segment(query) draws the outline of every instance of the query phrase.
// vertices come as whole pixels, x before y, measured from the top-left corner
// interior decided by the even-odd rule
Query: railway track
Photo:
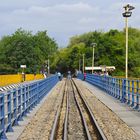
[[[97,123],[91,110],[88,105],[88,104],[83,96],[82,97],[81,91],[73,80],[66,80],[66,82],[62,100],[61,100],[56,113],[50,136],[50,140],[59,139],[68,140],[66,139],[72,140],[76,139],[83,140],[106,140],[106,138]]]

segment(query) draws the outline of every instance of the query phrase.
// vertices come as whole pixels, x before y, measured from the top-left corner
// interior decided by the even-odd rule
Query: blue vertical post
[[[131,107],[134,107],[134,102],[135,104],[134,97],[134,81],[132,79],[132,102]]]
[[[112,78],[112,96],[115,97],[116,95],[115,88],[116,90],[115,83],[115,78]]]
[[[114,88],[114,97],[117,97],[117,89],[116,78],[112,78],[114,79],[114,84],[113,82]]]
[[[122,88],[121,83],[121,79],[118,79],[118,99],[121,99],[121,86]]]
[[[110,78],[108,76],[107,88],[107,92],[109,95],[110,89],[109,85],[110,83]]]
[[[111,96],[111,78],[109,78],[109,93]]]
[[[18,96],[17,94],[18,97],[17,100],[18,98],[18,105],[17,103],[18,109],[18,121],[22,121],[23,120],[22,117],[22,88],[20,86],[17,91]]]
[[[139,109],[139,80],[137,80],[136,83],[136,104],[135,109]]]
[[[22,116],[26,116],[26,91],[25,86],[22,86]]]
[[[113,78],[111,78],[111,96],[113,96]]]
[[[13,116],[14,122],[13,120],[13,125],[18,125],[17,112],[17,96],[15,88],[12,93],[13,95]]]
[[[29,100],[30,96],[29,98],[30,92],[30,85],[26,85],[25,88],[25,101],[26,109],[26,113],[29,113],[30,99]]]
[[[106,77],[105,80],[105,90],[107,93],[107,81],[108,77]]]
[[[115,82],[115,94],[116,92],[115,98],[118,98],[118,79],[116,77]]]
[[[117,85],[117,97],[115,98],[120,99],[120,79],[117,79],[116,83]]]
[[[9,91],[6,96],[7,96],[7,110],[8,122],[6,130],[6,132],[13,132],[11,118],[12,118],[11,105],[11,92]]]
[[[38,89],[37,97],[38,99],[37,98],[38,102],[37,100],[38,104],[40,101],[40,81],[37,85]]]
[[[123,79],[122,82],[122,95],[121,102],[124,103],[126,102],[126,79]]]
[[[130,105],[130,99],[131,101],[130,96],[130,80],[128,80],[128,100],[127,104]]]
[[[26,87],[26,102],[27,108],[26,106],[27,110],[28,114],[31,109],[32,98],[31,93],[32,95],[32,85],[29,85],[28,87],[28,91]]]
[[[128,100],[128,79],[126,79],[125,90],[125,100],[126,98],[125,102],[129,101]]]
[[[7,139],[6,135],[5,132],[6,134],[5,129],[5,117],[4,104],[4,93],[1,93],[0,96],[0,123],[1,121],[0,130],[0,139]]]
[[[38,92],[38,84],[36,82],[35,89],[35,95],[34,99],[35,98],[34,104],[36,107],[37,103],[38,95],[37,96]]]

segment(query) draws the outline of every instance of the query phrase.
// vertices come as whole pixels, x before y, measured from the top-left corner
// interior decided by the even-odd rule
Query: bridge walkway
[[[140,112],[137,111],[130,107],[126,104],[122,103],[118,100],[116,100],[116,99],[105,92],[97,87],[88,83],[84,81],[81,82],[87,87],[85,88],[87,88],[103,103],[114,112],[128,125],[128,127],[132,128],[139,136],[140,134]]]
[[[82,87],[85,89],[89,90],[91,92],[106,106],[111,110],[117,114],[121,120],[127,124],[125,131],[126,130],[128,125],[128,128],[132,128],[133,131],[131,132],[136,132],[140,137],[140,113],[137,111],[136,111],[130,107],[126,104],[122,103],[118,100],[117,100],[113,97],[109,95],[102,90],[92,85],[87,82],[77,79],[78,80],[80,85],[84,85]],[[52,102],[52,99],[54,99],[54,97],[50,100],[48,97],[50,96],[46,96],[40,104],[33,109],[33,113],[31,110],[31,113],[24,118],[25,119],[22,123],[22,120],[19,124],[19,126],[14,127],[14,133],[12,132],[7,133],[7,136],[8,140],[11,140],[20,139],[19,136],[20,136],[22,132],[24,132],[26,125],[31,126],[33,125],[29,122],[34,118],[37,119],[33,116],[37,116],[36,114],[43,104],[43,110],[46,108],[44,119],[47,113],[46,112],[49,112],[48,109],[53,110],[52,108],[47,105],[49,104],[45,101],[46,99]],[[42,127],[40,127],[36,126],[36,130],[32,129],[35,133],[34,138],[37,138],[37,136],[41,136],[37,134],[42,132]],[[63,79],[62,81],[58,83],[52,91],[54,90],[59,91],[59,90],[58,86],[62,84],[63,83]],[[25,140],[27,136],[25,133],[25,135],[23,134],[21,138],[24,139],[25,137]],[[38,118],[42,117],[44,115],[40,115],[40,113],[39,112]],[[31,139],[33,135],[32,134],[28,134],[28,135]],[[27,126],[26,130],[27,130],[28,133],[30,131]],[[54,91],[54,94],[61,95],[57,93],[62,93],[60,92],[55,93]],[[34,123],[32,124],[34,124],[39,121],[34,121],[33,121]],[[46,106],[44,106],[45,102],[46,102]],[[119,132],[123,130],[117,130]],[[40,126],[41,123],[39,122],[39,126]],[[125,132],[128,134],[128,131]],[[44,126],[45,124],[43,120]],[[43,135],[44,139],[47,139],[44,137]],[[108,118],[107,121],[109,121]],[[117,129],[119,129],[118,126]],[[124,131],[123,134],[125,134]],[[120,135],[120,134],[121,133],[117,134]],[[48,94],[51,95],[53,94]],[[50,91],[49,93],[51,93]],[[106,112],[105,110],[104,112]],[[39,120],[41,120],[40,118]],[[130,133],[129,135],[131,135]],[[56,105],[57,107],[57,104]],[[50,120],[49,121],[50,123]],[[111,132],[112,134],[112,131]],[[46,132],[45,133],[46,135]]]

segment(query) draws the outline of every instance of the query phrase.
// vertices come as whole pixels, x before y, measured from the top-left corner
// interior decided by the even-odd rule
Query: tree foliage
[[[0,73],[16,73],[20,71],[20,65],[26,64],[27,66],[26,72],[29,73],[39,72],[40,70],[44,70],[46,66],[46,61],[49,57],[51,64],[50,62],[51,68],[51,72],[59,71],[65,74],[69,70],[73,72],[77,69],[79,69],[79,61],[82,71],[82,54],[85,54],[85,66],[92,66],[92,48],[91,44],[94,42],[98,44],[95,48],[95,66],[105,65],[110,66],[115,66],[116,68],[115,72],[113,72],[113,75],[124,76],[125,74],[125,30],[121,31],[115,30],[111,30],[107,32],[96,31],[87,33],[81,35],[73,36],[70,40],[68,46],[65,48],[58,48],[56,41],[48,36],[47,31],[42,31],[35,33],[37,34],[32,34],[32,32],[26,31],[22,29],[18,29],[14,34],[8,36],[4,36],[0,41]],[[133,28],[129,28],[129,45],[128,50],[129,54],[128,61],[129,76],[139,77],[140,73],[140,30]]]
[[[18,29],[15,33],[10,36],[4,36],[0,41],[0,73],[16,73],[20,71],[20,65],[27,65],[26,73],[33,73],[38,72],[45,67],[45,62],[48,58],[50,54],[50,57],[57,49],[58,48],[56,42],[47,35],[47,31],[41,31],[37,33],[34,36],[31,32],[20,29]]]
[[[81,67],[82,65],[82,55],[84,52],[85,56],[85,65],[87,66],[91,66],[92,62],[92,48],[91,44],[96,41],[97,45],[95,48],[95,66],[105,65],[108,66],[115,66],[116,68],[115,72],[113,72],[113,75],[124,76],[125,74],[125,31],[111,30],[107,32],[103,32],[97,31],[87,33],[77,36],[72,37],[67,48],[61,49],[57,55],[56,59],[54,62],[57,67],[63,69],[59,69],[63,72],[66,72],[66,70],[70,70],[73,71],[79,67],[79,57],[81,61]],[[139,77],[140,73],[140,30],[133,28],[129,28],[129,55],[128,62],[129,76],[132,76]],[[82,66],[81,69],[82,71]]]

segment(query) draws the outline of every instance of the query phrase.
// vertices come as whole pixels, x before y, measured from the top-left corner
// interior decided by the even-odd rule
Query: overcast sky
[[[0,5],[0,36],[2,36],[14,33],[16,29],[21,27],[26,30],[31,30],[35,33],[39,30],[47,30],[49,35],[55,39],[60,46],[65,46],[68,44],[69,38],[75,35],[91,31],[98,30],[107,31],[110,29],[117,29],[122,30],[124,27],[124,19],[122,16],[123,8],[122,8],[125,4],[129,3],[137,8],[133,11],[133,15],[129,19],[129,26],[133,27],[140,28],[140,0],[1,0]]]

